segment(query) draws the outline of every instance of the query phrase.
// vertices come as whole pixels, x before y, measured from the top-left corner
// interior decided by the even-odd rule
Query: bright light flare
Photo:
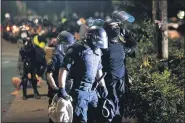
[[[10,31],[10,27],[8,25],[6,28],[7,31]]]
[[[26,28],[26,30],[29,30],[30,29],[27,25]]]
[[[19,31],[19,27],[18,27],[15,25],[13,25],[12,28],[12,32],[15,33]]]
[[[177,16],[179,19],[183,19],[185,16],[185,11],[179,11],[177,15]]]

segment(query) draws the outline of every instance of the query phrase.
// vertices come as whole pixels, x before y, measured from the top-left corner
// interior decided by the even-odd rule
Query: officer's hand
[[[108,91],[106,87],[104,86],[99,87],[99,90],[98,90],[101,97],[102,98],[106,98],[108,95]]]
[[[56,92],[54,93],[57,93],[59,92],[59,89],[60,88],[56,87],[52,89]]]
[[[58,97],[60,97],[66,100],[69,100],[70,98],[70,96],[69,96],[64,88],[59,88],[58,95]]]

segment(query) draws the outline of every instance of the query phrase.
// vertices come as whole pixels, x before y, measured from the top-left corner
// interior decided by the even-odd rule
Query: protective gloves
[[[98,89],[99,95],[100,93],[101,98],[106,98],[108,95],[108,91],[106,87],[104,86],[100,86]]]
[[[69,96],[64,88],[59,88],[58,95],[58,97],[60,97],[66,100],[68,100],[72,97]]]
[[[57,87],[56,87],[52,89],[55,91],[53,92],[58,93],[59,92],[59,88]]]

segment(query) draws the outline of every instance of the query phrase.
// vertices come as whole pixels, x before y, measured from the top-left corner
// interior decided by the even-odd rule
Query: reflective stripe
[[[42,41],[39,45],[39,47],[44,48],[45,47],[45,43],[43,42]]]
[[[36,37],[35,35],[33,40],[35,45],[39,45],[38,36],[37,34]]]
[[[68,20],[66,18],[62,18],[61,22],[64,23]]]
[[[38,35],[37,35],[33,37],[35,38],[33,40],[34,44],[42,48],[46,47],[45,46],[45,45],[44,41],[39,41],[38,39]]]

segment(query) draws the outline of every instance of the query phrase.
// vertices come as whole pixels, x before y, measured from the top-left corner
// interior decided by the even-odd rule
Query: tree
[[[154,23],[157,19],[158,20],[160,21],[160,25],[158,22],[158,24],[154,24],[154,31],[155,29],[154,38],[154,43],[156,46],[156,47],[158,54],[159,57],[164,59],[168,59],[168,34],[166,33],[168,29],[167,22],[167,2],[166,0],[162,1],[159,1],[153,0],[153,21]]]

